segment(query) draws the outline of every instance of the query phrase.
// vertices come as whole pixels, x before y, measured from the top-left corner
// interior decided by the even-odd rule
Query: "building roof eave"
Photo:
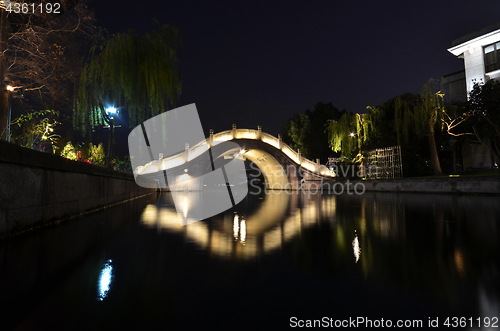
[[[475,38],[464,42],[448,49],[449,52],[456,56],[460,55],[467,51],[479,46],[483,46],[491,44],[500,41],[500,29],[493,31]]]

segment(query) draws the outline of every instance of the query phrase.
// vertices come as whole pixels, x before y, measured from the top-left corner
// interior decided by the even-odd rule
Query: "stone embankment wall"
[[[370,180],[360,181],[364,184],[366,191],[391,192],[410,192],[433,193],[486,194],[500,194],[500,177],[451,177],[449,178],[412,178],[389,180]],[[354,184],[359,181],[353,181]]]
[[[58,156],[23,148],[0,140],[0,237],[24,231],[31,228],[74,216],[116,203],[152,193],[155,190],[139,187],[135,182],[133,176],[120,173],[82,162],[77,162],[65,159]]]

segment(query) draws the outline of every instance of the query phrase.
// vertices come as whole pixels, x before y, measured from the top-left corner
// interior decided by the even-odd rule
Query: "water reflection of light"
[[[185,229],[185,233],[188,239],[188,240],[196,242],[201,248],[206,249],[209,245],[210,235],[209,230],[205,223],[201,222],[194,222],[185,227],[180,230]]]
[[[269,252],[279,247],[280,247],[282,238],[281,232],[281,228],[276,228],[270,231],[269,231],[264,234],[264,240],[263,242],[264,246],[264,250],[265,252]]]
[[[183,211],[184,219],[188,218],[187,217],[188,211],[188,201],[187,197],[184,197],[183,206]]]
[[[104,265],[99,278],[99,282],[98,286],[99,290],[99,301],[103,301],[106,296],[107,296],[113,276],[112,272],[113,268],[111,264],[112,260],[110,258]]]
[[[246,232],[246,223],[245,221],[242,217],[240,222],[240,218],[235,212],[235,215],[233,221],[233,236],[236,241],[239,239],[242,244],[245,245],[247,233]]]
[[[186,240],[197,244],[200,249],[205,249],[212,255],[227,258],[247,259],[270,253],[274,250],[283,247],[284,242],[291,240],[301,232],[303,228],[316,224],[322,218],[334,219],[335,215],[335,197],[323,197],[327,204],[320,203],[321,199],[311,199],[299,193],[291,195],[285,192],[281,194],[269,194],[256,211],[248,215],[235,214],[227,215],[226,221],[220,221],[217,217],[212,220],[212,227],[203,221],[199,222],[192,222],[190,216],[191,208],[203,203],[203,198],[199,197],[197,192],[184,192],[184,196],[177,194],[175,200],[181,208],[178,215],[175,210],[173,197],[168,195],[163,196],[171,202],[166,205],[148,205],[144,211],[141,218],[143,224],[150,228],[178,233],[185,235]],[[304,206],[297,206],[298,201],[304,201]],[[287,210],[292,203],[291,212]]]
[[[357,263],[360,258],[361,250],[359,244],[358,235],[357,237],[356,229],[355,231],[355,235],[354,239],[352,243],[353,251],[355,258],[355,263]]]
[[[244,218],[241,222],[240,237],[240,239],[241,243],[245,244],[246,236],[246,226]]]
[[[235,240],[239,239],[238,238],[239,230],[239,218],[237,214],[235,214],[233,222],[233,235]]]
[[[295,215],[291,217],[289,217],[282,227],[282,235],[284,240],[287,241],[293,238],[296,234],[300,233],[301,221],[301,217],[300,213],[295,213]]]
[[[464,256],[462,250],[458,247],[456,247],[454,253],[454,260],[457,271],[461,278],[462,277],[465,275],[465,269]]]

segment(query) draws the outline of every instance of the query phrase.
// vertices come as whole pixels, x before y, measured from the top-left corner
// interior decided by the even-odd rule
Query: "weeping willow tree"
[[[356,114],[346,113],[337,121],[330,120],[327,127],[329,143],[333,151],[340,152],[342,156],[357,162],[361,162],[362,158],[362,145],[367,142],[370,134],[373,130],[376,122],[380,115],[379,109],[374,107],[368,107],[369,112],[365,114],[354,113]]]
[[[443,99],[444,95],[439,91],[434,93],[436,82],[430,79],[423,87],[419,96],[414,102],[409,102],[401,98],[397,98],[395,104],[395,121],[398,143],[404,138],[406,142],[411,134],[415,134],[420,136],[424,135],[427,136],[433,170],[435,175],[442,175],[442,172],[435,140],[435,132],[437,121],[442,125],[441,119],[444,113]]]
[[[176,29],[168,25],[161,26],[157,25],[157,30],[152,32],[141,35],[134,30],[114,35],[102,46],[100,52],[93,54],[81,73],[74,111],[74,127],[78,129],[88,138],[96,126],[111,124],[111,119],[106,113],[105,109],[111,106],[119,108],[126,106],[128,111],[128,126],[133,127],[149,118],[166,111],[171,107],[175,106],[175,102],[181,91],[181,79],[180,64],[175,51],[181,44],[181,40]]]

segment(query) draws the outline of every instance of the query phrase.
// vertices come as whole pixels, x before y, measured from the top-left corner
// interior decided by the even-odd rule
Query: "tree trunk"
[[[434,174],[434,175],[439,176],[443,175],[441,168],[436,145],[435,140],[435,134],[433,125],[429,122],[429,130],[428,141],[430,150],[431,158]]]
[[[3,84],[5,80],[6,69],[7,61],[6,56],[7,52],[8,42],[9,22],[7,17],[7,13],[4,9],[0,9],[0,139],[7,140],[8,107],[8,92]]]
[[[113,145],[114,135],[114,121],[115,120],[111,119],[109,125],[110,134],[109,135],[108,149],[107,165],[109,167],[111,167],[112,146]]]

